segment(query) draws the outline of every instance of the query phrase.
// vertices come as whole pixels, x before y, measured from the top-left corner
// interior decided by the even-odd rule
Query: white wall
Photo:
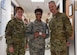
[[[0,1],[0,31],[1,29],[1,13],[2,15],[1,6],[1,0]],[[1,35],[1,30],[0,33]]]
[[[11,0],[6,0],[5,3],[5,9],[2,9],[1,7],[1,13],[2,11],[1,16],[1,29],[0,32],[1,30],[1,35],[4,35],[5,33],[5,28],[7,23],[11,18]]]
[[[2,39],[0,39],[0,55],[6,55],[6,45],[4,36],[5,34],[5,28],[7,23],[11,18],[11,0],[6,0],[5,5],[5,9],[2,9],[0,6],[0,14],[1,24],[0,22],[1,26],[0,24],[1,29],[0,27],[1,30],[0,31],[1,33],[0,34],[2,37]]]
[[[60,10],[58,11],[63,12],[63,0],[59,0],[56,5],[58,5],[56,6],[60,5]]]
[[[2,15],[1,6],[1,0],[0,1],[0,31],[1,29],[1,16],[2,18],[1,13]],[[1,34],[1,30],[0,33]],[[0,36],[1,38],[1,35]]]

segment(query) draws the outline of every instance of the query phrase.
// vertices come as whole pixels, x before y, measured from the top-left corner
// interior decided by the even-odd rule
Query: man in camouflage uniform
[[[45,49],[45,39],[49,37],[48,28],[46,23],[42,22],[41,18],[42,16],[42,11],[43,13],[42,9],[38,8],[36,9],[35,10],[35,14],[36,18],[35,21],[30,23],[26,31],[27,36],[29,39],[29,47],[30,55],[44,55]]]
[[[49,8],[53,15],[53,16],[50,21],[49,24],[50,29],[51,31],[50,44],[51,48],[50,46],[51,51],[51,55],[67,55],[67,42],[70,36],[71,38],[72,34],[72,27],[68,17],[67,18],[66,14],[58,12],[57,9],[56,5],[54,1],[50,1],[49,4]]]
[[[23,21],[22,20],[22,16],[24,11],[23,8],[19,7],[16,7],[15,11],[16,13],[16,17],[9,21],[6,27],[5,34],[6,41],[7,45],[7,55],[25,55],[25,47],[26,43],[25,38],[25,30],[26,28]]]

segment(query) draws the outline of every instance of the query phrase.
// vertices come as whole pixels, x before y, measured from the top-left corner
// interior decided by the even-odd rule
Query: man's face
[[[37,20],[41,20],[42,14],[41,12],[36,12],[35,15]]]
[[[52,3],[50,3],[49,6],[50,11],[54,14],[55,13],[57,9],[56,8],[56,4]]]
[[[22,19],[23,12],[20,8],[19,10],[17,10],[16,16],[20,19]]]

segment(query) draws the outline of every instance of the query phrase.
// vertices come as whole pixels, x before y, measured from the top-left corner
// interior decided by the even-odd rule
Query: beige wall
[[[74,31],[74,29],[74,0],[66,0],[66,13],[69,18],[72,19],[72,25]],[[72,3],[72,16],[69,16],[69,7]],[[74,39],[74,32],[73,33],[72,39]]]
[[[77,0],[75,2],[75,10],[77,10]]]

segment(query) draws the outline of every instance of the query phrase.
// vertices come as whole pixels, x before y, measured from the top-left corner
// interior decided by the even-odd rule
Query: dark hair
[[[15,13],[16,13],[18,9],[19,11],[19,9],[23,11],[24,13],[24,9],[21,7],[16,7],[15,9]]]
[[[39,12],[43,13],[43,10],[41,8],[37,8],[37,10],[36,8],[34,13]]]
[[[49,4],[52,3],[56,4],[55,3],[55,1],[50,1]]]

